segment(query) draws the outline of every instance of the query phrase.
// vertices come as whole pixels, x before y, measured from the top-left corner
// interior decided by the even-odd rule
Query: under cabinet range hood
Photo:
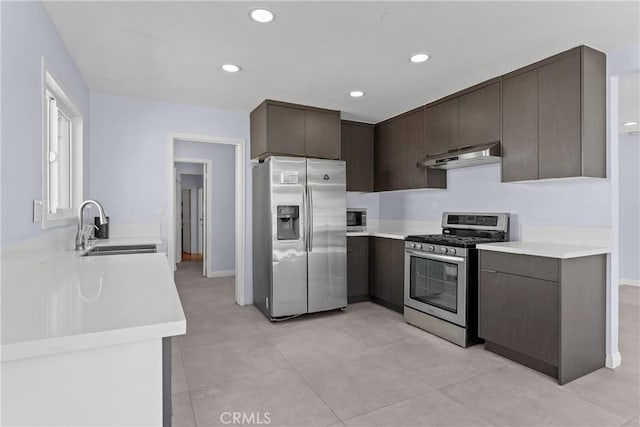
[[[474,166],[484,164],[500,162],[501,158],[501,151],[500,142],[494,142],[492,143],[474,146],[469,146],[455,149],[442,153],[428,156],[418,162],[416,166],[438,169],[450,169]]]

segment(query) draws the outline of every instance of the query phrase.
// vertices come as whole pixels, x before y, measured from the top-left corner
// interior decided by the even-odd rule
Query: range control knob
[[[423,245],[419,243],[416,245],[417,249],[422,249],[423,247]]]
[[[435,252],[436,248],[435,246],[431,245],[429,248],[429,249],[431,252]]]
[[[449,251],[449,249],[445,247],[443,247],[442,250],[443,253],[448,253]]]
[[[452,249],[449,250],[449,253],[452,254],[456,254],[456,250],[452,248]]]
[[[416,243],[411,243],[410,246],[413,250],[414,249],[416,248]]]

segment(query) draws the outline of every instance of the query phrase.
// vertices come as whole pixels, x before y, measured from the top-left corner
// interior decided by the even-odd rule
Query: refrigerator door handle
[[[314,210],[313,203],[313,194],[312,185],[309,184],[307,188],[308,194],[308,213],[307,220],[309,225],[308,226],[309,231],[308,234],[308,251],[311,252],[313,251],[313,208]]]
[[[304,248],[308,253],[309,247],[309,208],[308,191],[306,186],[303,186],[303,212],[305,220],[303,227],[304,233]]]

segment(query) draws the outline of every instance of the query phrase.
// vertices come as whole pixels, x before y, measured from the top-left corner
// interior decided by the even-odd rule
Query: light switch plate
[[[40,223],[42,220],[42,207],[43,205],[42,201],[38,200],[33,200],[33,222],[36,223]]]

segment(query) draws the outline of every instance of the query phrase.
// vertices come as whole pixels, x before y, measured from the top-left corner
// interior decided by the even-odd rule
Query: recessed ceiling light
[[[414,63],[419,63],[427,61],[429,59],[429,55],[425,53],[419,53],[410,57],[410,61]]]
[[[364,92],[359,90],[355,90],[350,92],[350,96],[356,98],[364,96]]]
[[[633,126],[638,125],[638,122],[634,121],[630,121],[632,122],[627,122],[622,125],[624,126]]]
[[[253,20],[260,23],[267,23],[273,21],[274,18],[274,14],[268,10],[264,9],[256,9],[252,11],[250,15]]]
[[[241,68],[239,66],[232,64],[225,64],[220,67],[223,69],[223,70],[228,72],[233,73],[240,71]]]

